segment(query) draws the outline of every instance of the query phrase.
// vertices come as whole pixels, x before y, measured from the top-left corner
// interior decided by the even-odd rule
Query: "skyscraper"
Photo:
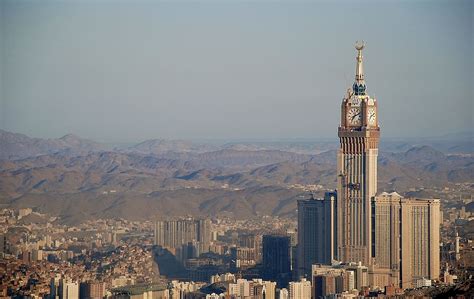
[[[358,52],[356,68],[355,82],[344,98],[341,107],[341,121],[338,133],[340,140],[340,147],[337,157],[337,171],[338,175],[337,192],[337,244],[338,248],[337,253],[338,259],[344,262],[361,262],[368,266],[371,262],[371,243],[372,238],[371,231],[372,227],[371,218],[371,200],[377,191],[377,161],[380,132],[377,116],[377,101],[366,93],[366,85],[364,75],[362,58],[363,43],[355,45]]]
[[[335,231],[337,236],[337,259],[345,263],[355,262],[367,267],[370,273],[369,278],[369,285],[383,287],[389,285],[398,285],[404,288],[413,286],[415,282],[423,277],[433,279],[439,276],[439,201],[435,200],[405,199],[396,193],[384,193],[380,196],[375,197],[377,190],[377,161],[380,132],[377,113],[377,101],[367,95],[362,60],[362,52],[364,44],[357,43],[356,72],[354,84],[343,99],[341,110],[341,124],[338,131],[340,143],[337,159],[338,182],[337,187],[337,223]]]
[[[390,285],[399,286],[400,272],[400,227],[401,223],[400,214],[400,200],[403,198],[397,192],[388,193],[384,192],[373,199],[372,210],[374,229],[373,247],[374,263],[373,274],[371,278],[371,285],[381,287]]]
[[[290,244],[290,236],[267,235],[263,235],[263,278],[273,281],[276,281],[279,287],[286,287],[287,283],[291,280],[291,275]]]
[[[204,219],[199,220],[193,219],[177,219],[179,220],[160,221],[156,221],[155,226],[155,245],[171,248],[180,248],[184,244],[195,241],[199,242],[199,252],[208,252],[210,243],[210,219]]]
[[[427,199],[423,200],[417,199],[401,199],[401,248],[400,254],[401,256],[401,288],[407,288],[414,287],[418,280],[427,279],[438,279],[440,272],[439,248],[440,242],[439,238],[440,222],[440,202],[436,199]]]
[[[440,204],[438,199],[406,199],[394,192],[389,194],[384,192],[373,199],[374,229],[374,265],[371,285],[381,287],[389,285],[395,285],[404,288],[414,287],[417,281],[424,278],[439,279],[439,246]]]
[[[298,256],[297,260],[298,266],[298,276],[311,278],[311,270],[312,264],[331,264],[334,258],[335,238],[336,233],[335,230],[336,194],[333,192],[328,192],[323,199],[316,199],[312,198],[308,200],[298,200]]]

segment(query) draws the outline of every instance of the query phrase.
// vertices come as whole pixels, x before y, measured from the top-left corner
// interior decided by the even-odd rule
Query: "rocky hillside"
[[[273,149],[264,149],[229,146],[209,152],[185,143],[170,143],[158,141],[140,145],[133,149],[109,151],[96,144],[71,136],[51,140],[33,139],[16,134],[14,138],[9,135],[8,140],[17,140],[26,150],[8,154],[8,159],[0,160],[0,205],[17,207],[34,207],[40,212],[52,213],[70,221],[77,221],[91,217],[111,217],[116,216],[143,219],[159,215],[180,215],[184,214],[211,215],[222,213],[239,217],[253,217],[264,215],[295,216],[296,198],[309,195],[297,185],[321,185],[318,195],[336,187],[336,150],[331,150],[313,155]],[[389,191],[394,190],[402,194],[423,186],[450,186],[454,183],[474,182],[474,158],[469,155],[447,155],[429,146],[417,146],[402,152],[381,152],[379,156],[379,190]],[[31,157],[19,159],[23,154]],[[7,149],[12,143],[1,146]]]

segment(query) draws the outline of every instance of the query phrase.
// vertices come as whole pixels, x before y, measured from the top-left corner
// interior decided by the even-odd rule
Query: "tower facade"
[[[289,281],[291,281],[291,271],[290,238],[289,236],[269,235],[263,235],[263,278],[266,279],[277,282],[280,287],[286,287]]]
[[[372,211],[373,223],[376,224],[374,228],[373,253],[374,257],[370,285],[382,288],[385,286],[400,286],[400,245],[401,223],[400,203],[403,197],[396,192],[388,193],[384,192],[373,198],[372,207]]]
[[[411,288],[415,287],[418,280],[427,279],[435,280],[439,279],[440,269],[440,260],[439,253],[440,239],[439,235],[440,227],[440,201],[437,199],[418,200],[414,199],[401,199],[401,232],[400,236],[401,274],[401,288]]]
[[[181,248],[181,245],[196,241],[199,242],[200,252],[208,252],[210,244],[210,237],[211,223],[209,219],[203,219],[199,220],[190,218],[191,219],[163,220],[155,221],[155,245],[171,248]]]
[[[373,216],[375,225],[374,232],[375,237],[374,244],[374,259],[371,286],[382,287],[390,285],[399,286],[403,288],[411,288],[416,286],[417,281],[424,279],[438,279],[440,266],[439,251],[440,201],[435,199],[404,198],[395,192],[389,193],[384,192],[373,198]]]
[[[338,132],[340,146],[337,157],[337,171],[338,175],[337,192],[337,225],[338,229],[337,240],[337,258],[343,262],[361,262],[365,265],[370,265],[372,260],[372,243],[371,200],[377,191],[377,161],[380,132],[377,114],[377,101],[366,93],[366,85],[364,76],[362,51],[365,45],[357,43],[356,48],[357,52],[355,81],[352,87],[343,99],[341,107],[341,120]]]
[[[311,270],[313,264],[323,264],[330,265],[334,259],[334,248],[336,244],[334,239],[337,233],[335,224],[336,194],[328,191],[323,199],[298,200],[298,275],[301,277],[311,278]]]

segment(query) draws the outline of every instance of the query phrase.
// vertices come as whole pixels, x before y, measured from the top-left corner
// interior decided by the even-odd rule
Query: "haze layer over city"
[[[283,299],[391,297],[469,298],[474,295],[474,204],[473,71],[473,4],[469,1],[416,1],[253,2],[67,1],[0,1],[0,297],[59,299],[93,298],[174,299],[188,298]]]

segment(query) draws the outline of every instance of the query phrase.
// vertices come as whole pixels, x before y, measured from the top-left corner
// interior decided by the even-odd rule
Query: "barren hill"
[[[25,135],[15,136],[28,149],[0,162],[0,205],[18,207],[33,207],[39,212],[61,216],[64,221],[79,221],[93,217],[123,217],[133,219],[146,219],[162,215],[215,215],[220,213],[237,217],[253,217],[264,215],[295,216],[296,198],[309,195],[299,186],[320,185],[317,196],[336,187],[336,150],[331,150],[312,155],[273,149],[255,149],[261,146],[246,148],[230,146],[216,150],[202,152],[185,144],[177,143],[170,147],[162,141],[139,146],[144,151],[126,150],[107,151],[72,135],[56,140],[30,140]],[[410,189],[426,186],[446,187],[457,183],[474,182],[474,158],[469,155],[448,155],[428,146],[417,146],[402,152],[381,152],[379,158],[379,190],[407,193]],[[162,147],[154,153],[148,153],[150,147]],[[177,147],[185,149],[177,152],[169,150]],[[25,154],[32,155],[27,158],[17,158]],[[57,153],[51,148],[60,149]]]

